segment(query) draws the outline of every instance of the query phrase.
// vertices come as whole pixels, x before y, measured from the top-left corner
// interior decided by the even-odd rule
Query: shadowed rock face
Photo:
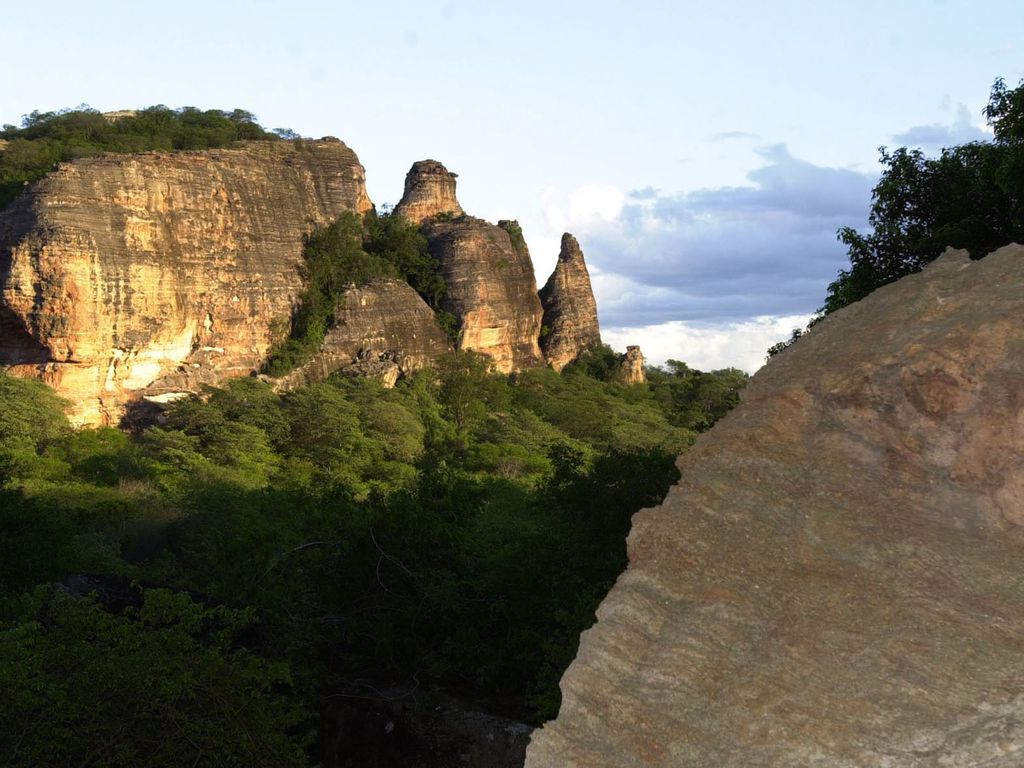
[[[754,377],[741,404],[679,460],[682,479],[660,508],[638,512],[628,543],[630,566],[599,608],[597,625],[583,635],[578,656],[562,679],[563,703],[559,718],[534,734],[526,766],[668,766],[805,767],[1020,766],[1024,759],[1024,414],[1024,249],[1013,245],[974,263],[962,252],[948,252],[930,266],[831,316]]]
[[[357,373],[380,377],[388,387],[393,385],[398,375],[405,375],[427,367],[449,350],[445,332],[436,324],[434,312],[406,282],[394,279],[378,279],[364,287],[348,289],[334,313],[334,323],[327,333],[321,351],[308,363],[274,382],[277,388],[283,390],[326,379],[333,372],[354,364]]]
[[[406,177],[403,197],[395,209],[396,214],[417,225],[439,214],[462,215],[463,211],[456,198],[456,174],[450,172],[440,163],[434,160],[425,160],[414,163]]]
[[[349,211],[365,212],[372,207],[364,185],[364,171],[354,153],[339,141],[255,142],[239,148],[200,152],[102,156],[62,165],[0,214],[0,363],[19,375],[40,377],[75,404],[71,416],[78,424],[116,421],[125,402],[143,393],[167,397],[178,387],[188,390],[257,369],[270,345],[272,320],[288,317],[302,285],[299,273],[303,235]]]
[[[428,221],[423,228],[433,257],[439,261],[447,287],[445,308],[459,319],[459,349],[477,351],[492,357],[495,369],[503,373],[543,364],[543,359],[538,343],[542,313],[531,259],[517,223],[504,220],[497,226],[476,218],[464,216],[456,219]]]
[[[543,310],[542,326],[547,330],[539,341],[546,360],[556,371],[560,371],[584,351],[601,344],[596,304],[583,254],[576,239],[569,232],[562,235],[560,254],[554,270],[539,294]]]

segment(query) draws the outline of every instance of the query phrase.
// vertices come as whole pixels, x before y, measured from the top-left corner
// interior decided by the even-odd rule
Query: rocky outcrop
[[[627,346],[627,352],[621,356],[616,378],[621,383],[627,385],[646,383],[645,359],[638,345]]]
[[[432,254],[438,261],[447,286],[445,309],[455,315],[459,322],[458,349],[476,351],[490,356],[496,370],[505,373],[544,363],[538,343],[542,313],[531,259],[517,223],[506,221],[497,226],[476,218],[462,216],[451,220],[430,219],[423,227]]]
[[[163,399],[257,369],[270,344],[272,320],[288,317],[302,285],[299,273],[303,235],[349,211],[365,212],[371,208],[364,185],[364,171],[354,153],[340,141],[255,142],[239,148],[194,152],[102,156],[62,165],[0,213],[0,362],[17,374],[41,377],[74,403],[71,417],[80,424],[116,421],[125,402],[144,393]]]
[[[395,213],[418,225],[431,218],[444,214],[454,217],[463,215],[463,211],[456,198],[456,174],[449,172],[441,163],[434,160],[426,160],[415,162],[406,177],[403,197],[395,209]]]
[[[828,317],[754,377],[741,404],[678,461],[683,478],[660,508],[638,512],[628,544],[630,564],[599,609],[597,626],[583,634],[578,655],[562,680],[563,702],[559,718],[533,737],[526,766],[641,766],[846,767],[1020,766],[1024,760],[1024,582],[1020,577],[1024,548],[1024,307],[1024,248],[1013,246],[971,263],[964,252],[948,252],[933,264]]]
[[[563,233],[561,247],[556,267],[539,294],[543,312],[540,346],[547,361],[556,371],[560,371],[584,351],[601,344],[596,304],[585,260],[576,238],[569,233]]]
[[[310,362],[272,383],[281,391],[325,379],[334,371],[350,368],[353,372],[378,378],[387,386],[393,386],[398,377],[427,367],[449,349],[447,337],[435,320],[435,314],[406,282],[395,279],[379,279],[363,287],[353,287],[346,291],[335,310],[333,326],[327,332],[322,349]]]

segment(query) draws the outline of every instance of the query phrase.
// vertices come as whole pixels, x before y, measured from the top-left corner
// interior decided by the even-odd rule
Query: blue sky
[[[592,268],[604,335],[616,347],[639,342],[654,363],[673,357],[707,369],[731,364],[753,370],[763,359],[763,350],[821,304],[827,284],[844,261],[835,228],[864,225],[880,145],[916,144],[929,149],[984,136],[982,111],[995,76],[1015,85],[1024,75],[1024,3],[920,0],[837,2],[475,2],[227,2],[180,0],[173,4],[98,1],[21,4],[0,11],[6,33],[0,61],[0,123],[16,123],[31,109],[56,109],[85,102],[101,110],[163,104],[250,109],[269,127],[289,127],[307,136],[337,135],[355,149],[367,169],[370,197],[378,204],[398,201],[405,172],[414,160],[434,157],[459,174],[459,199],[469,212],[490,219],[520,219],[542,283],[553,264],[562,230],[576,233]]]

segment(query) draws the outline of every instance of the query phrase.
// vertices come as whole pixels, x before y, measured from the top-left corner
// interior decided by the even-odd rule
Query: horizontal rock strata
[[[395,209],[396,214],[417,225],[433,217],[444,214],[454,217],[464,215],[456,196],[456,174],[450,172],[439,162],[432,160],[425,160],[414,163],[406,177],[403,197]]]
[[[144,390],[158,397],[173,397],[175,387],[192,388],[256,369],[270,346],[272,321],[288,317],[301,286],[299,271],[303,235],[349,211],[365,212],[371,208],[364,185],[364,171],[354,153],[338,140],[326,141],[254,142],[238,148],[197,152],[108,155],[62,165],[0,213],[0,363],[17,374],[41,377],[73,403],[72,417],[80,424],[116,421],[124,404]]]
[[[476,351],[491,356],[495,369],[503,373],[543,364],[543,357],[538,343],[542,312],[532,262],[516,222],[502,222],[504,228],[479,219],[463,216],[455,219],[428,221],[424,226],[431,253],[439,262],[448,289],[444,307],[459,319],[459,349]]]
[[[559,718],[534,735],[526,763],[529,768],[668,766],[844,768],[966,766],[1009,768],[1024,764],[1024,451],[1024,249],[1014,245],[971,263],[964,252],[949,252],[919,274],[911,275],[826,319],[754,377],[741,404],[679,460],[682,479],[660,508],[639,512],[628,541],[630,564],[599,609],[597,626],[583,634],[578,656],[562,679],[563,702]]]

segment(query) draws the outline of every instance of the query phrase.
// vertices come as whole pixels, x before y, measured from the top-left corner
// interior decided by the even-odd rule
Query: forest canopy
[[[735,404],[747,377],[740,371],[699,372],[677,362],[648,372],[647,384],[624,386],[615,382],[615,353],[602,346],[559,375],[547,368],[495,375],[486,357],[468,352],[453,353],[388,391],[372,380],[340,376],[281,395],[256,378],[240,378],[169,406],[164,423],[126,432],[111,428],[71,429],[60,402],[45,385],[0,374],[0,684],[1,752],[12,766],[61,765],[91,749],[97,765],[205,766],[215,753],[245,765],[313,765],[316,761],[319,701],[362,682],[454,691],[511,717],[537,722],[558,711],[558,681],[597,605],[625,565],[625,537],[637,509],[657,504],[677,477],[675,457]],[[166,726],[176,722],[185,736],[168,739]]]

